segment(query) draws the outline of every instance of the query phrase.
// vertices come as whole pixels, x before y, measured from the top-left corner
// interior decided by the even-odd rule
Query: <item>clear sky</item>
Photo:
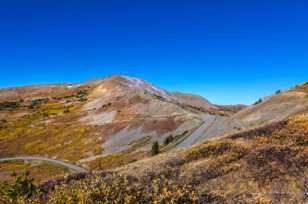
[[[142,78],[168,90],[184,91],[199,94],[218,104],[252,103],[260,97],[308,80],[308,0],[188,0],[184,1],[178,0],[96,0],[0,0],[0,87],[7,87],[34,84],[73,82],[79,82],[115,74],[123,74]]]

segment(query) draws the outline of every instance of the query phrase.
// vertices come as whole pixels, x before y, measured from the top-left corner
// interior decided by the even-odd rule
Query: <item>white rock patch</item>
[[[95,114],[91,114],[81,119],[82,122],[85,122],[92,125],[102,125],[113,122],[117,114],[117,111],[114,111],[110,112],[104,112]]]
[[[176,97],[175,97],[164,90],[156,87],[149,83],[143,80],[137,78],[125,76],[122,77],[127,80],[129,83],[128,82],[129,87],[137,88],[148,92],[148,93],[160,96],[170,101],[175,101],[176,99]]]

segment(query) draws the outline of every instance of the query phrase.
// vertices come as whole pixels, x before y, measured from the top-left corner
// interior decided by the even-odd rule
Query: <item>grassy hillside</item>
[[[11,175],[13,170],[18,174],[19,174],[26,169],[30,171],[31,173],[31,177],[35,179],[35,183],[38,184],[60,176],[69,175],[70,171],[64,168],[54,166],[45,162],[37,161],[26,162],[22,161],[13,161],[9,162],[0,162],[0,182],[6,182],[4,181],[12,182],[13,180],[12,176]]]
[[[115,76],[101,80],[91,81],[81,84],[70,84],[34,86],[5,89],[0,89],[0,158],[28,155],[40,156],[62,160],[81,165],[90,169],[104,169],[123,165],[145,157],[151,146],[152,141],[157,140],[161,142],[171,134],[185,136],[184,133],[193,129],[201,123],[201,112],[196,108],[190,111],[192,108],[180,103],[175,103],[176,98],[170,93],[155,87],[144,81],[122,76]]]
[[[129,165],[106,172],[84,175],[77,175],[64,179],[60,179],[49,182],[40,187],[46,191],[33,198],[33,202],[62,203],[95,203],[99,202],[106,203],[228,203],[307,203],[308,153],[308,114],[299,114],[284,121],[274,123],[262,127],[231,135],[177,152],[167,153],[133,163]]]
[[[84,102],[86,95],[85,90],[75,90],[75,92],[58,95],[57,97],[41,99],[30,99],[19,102],[19,106],[4,106],[8,108],[0,110],[0,140],[0,156],[3,157],[18,155],[46,155],[74,162],[86,155],[100,148],[100,144],[96,137],[88,135],[93,128],[79,122],[79,117],[84,114],[79,111]],[[3,102],[0,104],[6,104],[9,102]]]

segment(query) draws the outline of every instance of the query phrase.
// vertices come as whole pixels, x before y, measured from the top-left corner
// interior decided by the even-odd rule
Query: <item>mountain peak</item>
[[[161,97],[166,99],[170,101],[175,101],[176,99],[177,98],[167,91],[152,84],[151,83],[139,78],[123,75],[113,75],[103,80],[104,83],[109,83],[115,86],[119,85],[123,87],[138,90],[144,92],[144,93],[153,95]]]

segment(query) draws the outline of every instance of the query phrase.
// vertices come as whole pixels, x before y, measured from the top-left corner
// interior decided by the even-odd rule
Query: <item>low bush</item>
[[[4,102],[0,103],[0,110],[9,110],[16,109],[20,107],[20,103],[19,101],[15,101],[13,102]]]
[[[191,185],[183,184],[179,184],[178,182],[167,179],[163,176],[157,175],[153,172],[150,172],[146,175],[139,179],[129,176],[120,176],[116,174],[104,173],[100,175],[92,175],[90,179],[86,178],[80,181],[76,180],[56,186],[55,190],[49,192],[45,191],[28,201],[31,201],[41,203],[47,202],[54,203],[121,203],[125,204],[158,203],[190,203],[194,204],[211,202],[224,203],[223,197],[213,193],[198,193]],[[66,188],[68,183],[71,188]]]
[[[219,141],[217,142],[213,142],[206,144],[200,145],[194,148],[193,148],[186,153],[186,161],[191,161],[200,159],[204,159],[204,158],[213,156],[226,155],[226,156],[230,155],[233,159],[235,154],[237,159],[238,158],[239,158],[247,153],[248,149],[249,148],[232,142],[226,141]]]
[[[46,103],[50,101],[49,100],[48,98],[43,98],[39,99],[36,99],[31,101],[31,105],[30,103],[29,109],[34,109],[36,107]]]
[[[19,175],[17,175],[14,171],[11,176],[14,177],[14,181],[12,184],[7,182],[4,182],[0,187],[0,201],[4,203],[16,203],[18,199],[19,200],[23,200],[31,198],[33,195],[37,193],[37,188],[34,184],[34,179],[30,178],[29,175],[29,171],[25,170]]]

